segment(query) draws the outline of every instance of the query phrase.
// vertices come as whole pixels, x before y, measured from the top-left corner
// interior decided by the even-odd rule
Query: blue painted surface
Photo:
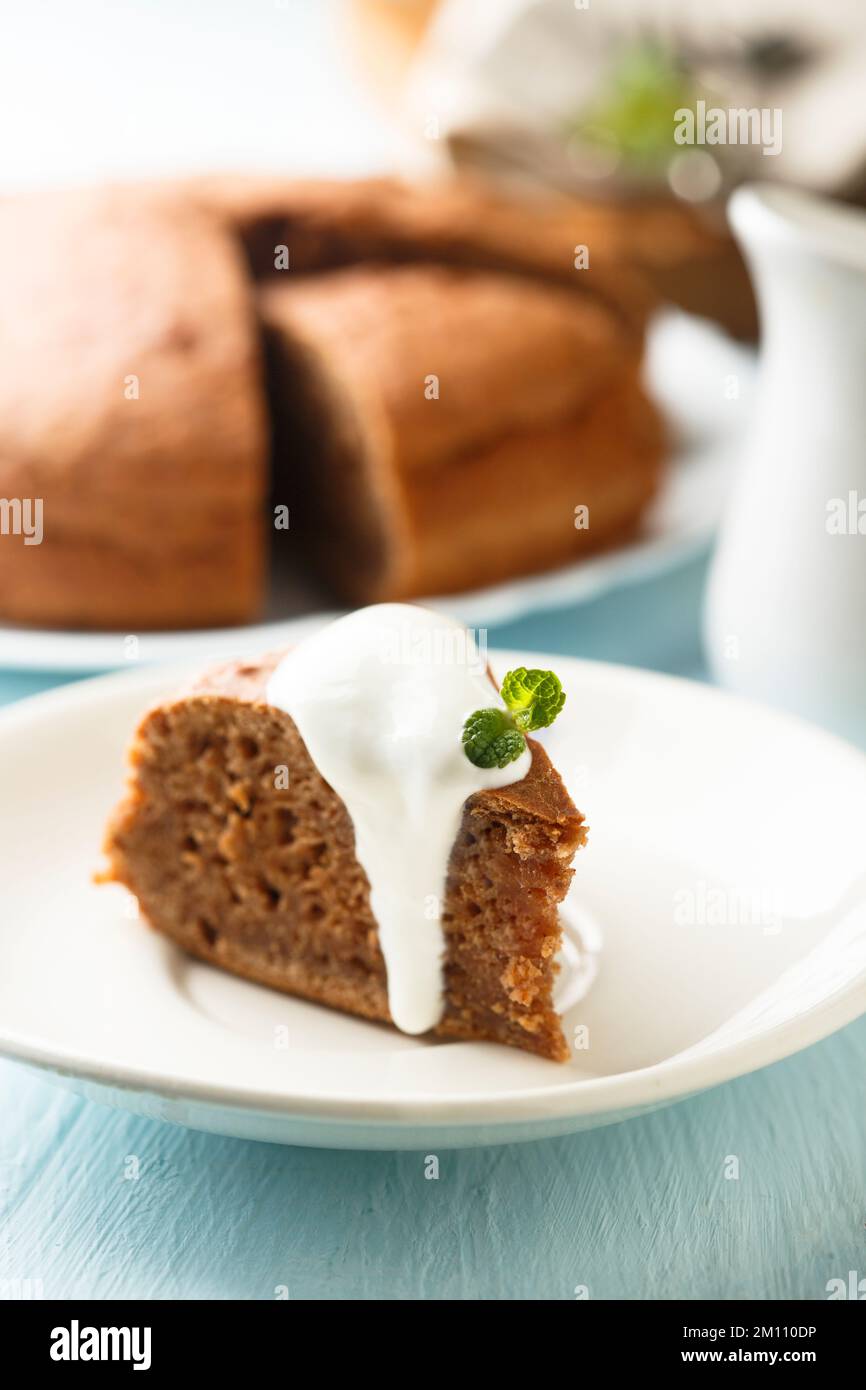
[[[628,1123],[553,1141],[440,1155],[439,1180],[425,1179],[425,1156],[295,1150],[208,1136],[126,1115],[78,1099],[6,1062],[0,1066],[0,1296],[40,1291],[47,1297],[194,1298],[450,1299],[573,1298],[581,1285],[595,1298],[825,1298],[827,1281],[866,1269],[866,1017],[805,1053],[673,1108]],[[697,624],[704,568],[698,565],[572,611],[541,616],[490,632],[491,643],[637,664],[703,679]],[[50,677],[0,673],[0,700],[11,701],[58,682]],[[739,1179],[724,1177],[732,1156],[739,1161]]]

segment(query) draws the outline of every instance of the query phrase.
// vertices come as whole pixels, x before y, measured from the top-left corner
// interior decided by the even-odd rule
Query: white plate
[[[665,484],[639,539],[626,546],[544,574],[517,579],[483,590],[421,600],[477,629],[511,621],[526,614],[586,602],[611,589],[657,574],[693,557],[709,543],[719,519],[752,395],[754,372],[754,354],[723,337],[713,326],[674,312],[659,318],[649,337],[646,370],[649,388],[664,410],[677,443]],[[242,628],[137,634],[67,632],[36,630],[0,624],[0,667],[73,672],[106,670],[135,662],[163,662],[193,659],[203,664],[248,652],[253,653],[289,645],[314,621],[322,621],[327,603],[320,593],[283,572],[272,581],[267,622]]]
[[[589,1044],[562,1067],[494,1044],[428,1043],[251,985],[189,958],[135,921],[123,889],[92,885],[104,819],[120,790],[122,751],[139,712],[174,684],[163,670],[117,674],[40,695],[0,714],[0,843],[4,860],[0,925],[0,1051],[43,1069],[89,1097],[216,1132],[282,1142],[340,1147],[429,1149],[543,1137],[626,1118],[770,1063],[832,1032],[866,1009],[866,888],[862,832],[866,819],[866,757],[804,723],[700,686],[656,674],[550,657],[569,691],[567,707],[548,737],[551,753],[592,825],[589,844],[578,856],[575,902],[605,933],[601,969],[593,991],[564,1015],[569,1038],[583,1026]],[[492,659],[500,670],[526,658],[501,652]]]

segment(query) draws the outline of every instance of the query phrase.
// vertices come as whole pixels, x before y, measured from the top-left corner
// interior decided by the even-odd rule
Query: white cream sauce
[[[361,609],[323,628],[291,650],[275,669],[267,687],[267,701],[292,717],[318,770],[346,805],[354,826],[357,858],[366,872],[387,971],[390,1010],[395,1024],[406,1033],[421,1034],[439,1022],[443,1007],[442,961],[444,940],[440,920],[449,858],[460,827],[464,801],[479,789],[501,787],[524,779],[532,763],[529,749],[504,769],[474,767],[460,745],[464,721],[475,709],[503,704],[487,676],[485,662],[469,632],[455,621],[414,605],[384,604]]]

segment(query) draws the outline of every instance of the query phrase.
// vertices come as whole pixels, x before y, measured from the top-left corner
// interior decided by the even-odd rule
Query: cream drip
[[[394,1023],[406,1033],[424,1033],[440,1021],[443,1005],[442,964],[444,940],[440,920],[448,863],[467,797],[480,789],[501,787],[524,779],[532,763],[529,749],[504,769],[475,768],[461,748],[464,719],[477,708],[502,705],[471,634],[454,620],[413,605],[385,604],[361,609],[321,629],[287,653],[267,684],[267,701],[292,717],[318,770],[344,802],[354,826],[357,857],[368,878],[388,979],[389,1004]]]

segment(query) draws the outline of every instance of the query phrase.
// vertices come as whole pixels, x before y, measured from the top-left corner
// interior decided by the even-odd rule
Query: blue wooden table
[[[866,1018],[796,1057],[649,1117],[560,1140],[440,1155],[439,1181],[424,1180],[424,1154],[366,1154],[292,1149],[212,1137],[112,1111],[76,1098],[7,1063],[0,1063],[0,1297],[39,1292],[53,1298],[573,1299],[582,1287],[594,1298],[825,1298],[828,1280],[866,1277],[866,1024]],[[588,606],[490,632],[491,643],[628,662],[702,679],[698,619],[703,566],[696,565]],[[60,678],[0,673],[0,700],[11,701],[54,683]],[[739,1159],[739,1181],[725,1180],[725,1165],[734,1154]]]

